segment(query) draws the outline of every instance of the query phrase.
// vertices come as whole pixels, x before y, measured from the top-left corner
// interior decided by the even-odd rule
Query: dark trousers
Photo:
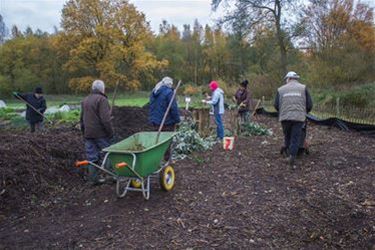
[[[238,112],[239,118],[240,118],[240,122],[241,124],[245,124],[250,122],[250,111],[240,111],[242,112]]]
[[[294,121],[283,121],[281,122],[284,136],[284,146],[289,149],[289,151],[290,155],[295,157],[297,155],[300,143],[300,139],[302,132],[302,128],[304,124],[304,122]]]
[[[100,165],[100,161],[102,160],[103,153],[101,152],[103,148],[110,146],[110,140],[107,138],[99,138],[95,139],[85,139],[85,147],[86,155],[88,160]],[[98,175],[96,167],[92,166],[88,166],[88,176],[90,181],[95,182],[98,180]]]
[[[30,132],[34,133],[36,130],[39,131],[43,130],[44,128],[43,122],[41,122],[33,123],[29,122],[30,128]]]

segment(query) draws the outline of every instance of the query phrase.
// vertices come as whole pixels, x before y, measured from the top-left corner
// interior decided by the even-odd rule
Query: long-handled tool
[[[117,95],[117,92],[119,84],[119,80],[117,80],[115,87],[113,96],[112,101],[111,110],[110,108],[110,112],[112,115],[112,111],[115,104],[115,100]]]
[[[261,104],[261,100],[258,100],[258,101],[255,107],[251,116],[255,118],[256,118],[257,110],[260,104]]]
[[[160,133],[163,127],[168,114],[174,100],[178,89],[181,83],[181,81],[180,79],[175,89],[171,99],[168,106],[166,110],[163,118],[158,130],[158,133],[156,139],[156,144],[158,143],[159,139]]]
[[[53,121],[49,119],[43,114],[32,105],[24,99],[22,98],[23,97],[17,94],[15,94],[18,99],[22,101],[31,108],[37,113],[47,120],[50,124],[53,124]]]

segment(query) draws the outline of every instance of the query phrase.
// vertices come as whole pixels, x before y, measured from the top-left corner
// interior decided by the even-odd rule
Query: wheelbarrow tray
[[[166,151],[169,147],[176,132],[160,132],[159,143],[156,143],[156,139],[158,132],[139,132],[109,147],[103,149],[103,151],[108,153],[108,160],[114,172],[117,176],[130,177],[137,177],[134,173],[135,170],[141,177],[146,177],[160,170],[161,166],[161,161],[163,158]],[[120,163],[124,162],[129,166],[122,168],[115,168],[116,164]],[[130,166],[134,171],[129,170]]]

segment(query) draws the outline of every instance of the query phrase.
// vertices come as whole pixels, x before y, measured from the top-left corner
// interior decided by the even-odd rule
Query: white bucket
[[[223,140],[223,146],[224,150],[233,150],[234,146],[234,143],[235,137],[224,137]]]

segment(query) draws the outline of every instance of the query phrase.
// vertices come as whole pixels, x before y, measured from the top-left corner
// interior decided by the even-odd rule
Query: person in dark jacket
[[[154,126],[156,131],[158,130],[168,106],[170,102],[173,95],[174,90],[172,88],[173,83],[173,79],[169,77],[164,77],[161,81],[156,84],[150,95],[150,99],[149,104],[150,102],[149,113],[149,120],[150,124]],[[174,131],[176,124],[180,123],[180,116],[178,107],[176,99],[173,99],[172,105],[168,114],[165,121],[162,131]],[[167,162],[170,158],[170,148],[166,153],[164,158]]]
[[[237,91],[234,96],[234,101],[235,99],[238,109],[238,114],[240,118],[241,123],[248,123],[250,119],[250,108],[252,103],[250,93],[247,88],[248,84],[248,80],[244,80],[240,85],[239,89]]]
[[[32,133],[36,130],[42,130],[43,128],[43,122],[44,118],[43,115],[47,108],[45,99],[43,96],[43,91],[41,87],[36,87],[34,93],[20,94],[22,93],[13,92],[13,95],[17,98],[25,101],[29,104],[26,105],[26,119],[28,122],[30,126],[30,130]]]
[[[106,95],[105,94],[105,86],[103,81],[99,80],[95,80],[92,84],[92,93],[86,97],[81,104],[81,110],[80,119],[81,129],[84,137],[85,145],[85,149],[88,160],[97,163],[99,166],[102,157],[101,153],[102,149],[108,147],[113,137],[113,130],[111,122],[111,109]],[[89,179],[93,185],[99,184],[104,182],[104,179],[99,178],[96,167],[90,166],[88,168]]]
[[[295,159],[297,155],[300,143],[300,139],[306,118],[306,114],[312,110],[313,105],[311,97],[306,86],[298,82],[299,76],[294,72],[292,71],[287,73],[284,79],[286,79],[286,84],[279,88],[277,92],[274,104],[275,109],[279,112],[279,120],[281,123],[284,135],[284,147],[288,149],[289,155],[289,159],[288,159],[290,166],[294,166]]]

